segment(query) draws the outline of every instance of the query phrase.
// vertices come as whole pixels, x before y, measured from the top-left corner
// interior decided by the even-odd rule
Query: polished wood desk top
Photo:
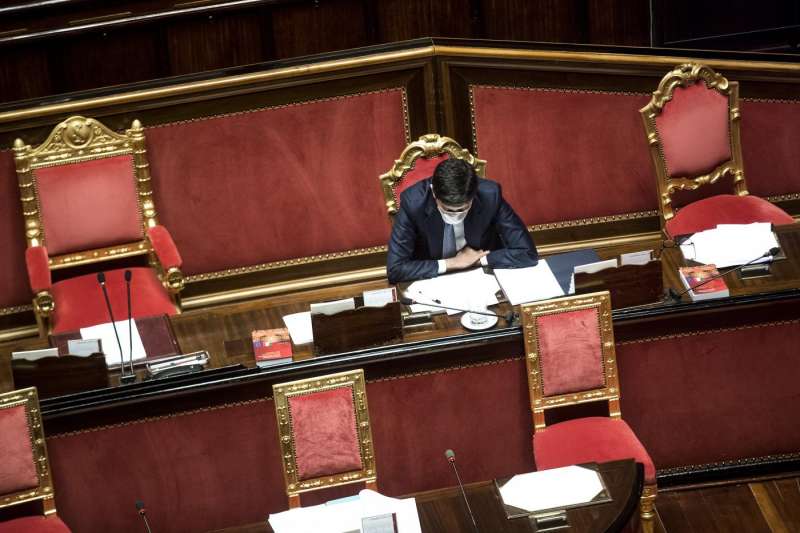
[[[631,459],[600,464],[599,468],[612,498],[611,502],[572,509],[567,512],[570,528],[561,531],[577,533],[597,533],[619,531],[625,526],[636,508],[642,488],[643,468]],[[458,486],[409,495],[416,500],[422,533],[475,533]],[[465,485],[465,490],[478,526],[479,531],[495,533],[533,533],[537,531],[536,524],[528,518],[507,519],[493,480]],[[214,533],[269,533],[273,531],[266,520],[259,523],[219,530]]]
[[[293,363],[262,369],[256,368],[250,346],[251,330],[283,326],[282,316],[307,310],[310,303],[358,295],[364,290],[387,287],[386,280],[381,280],[300,292],[202,310],[193,310],[171,318],[171,323],[183,352],[206,349],[211,357],[208,370],[194,375],[156,380],[42,400],[42,411],[46,422],[59,418],[81,416],[89,412],[246,384],[256,384],[264,391],[273,383],[359,367],[369,367],[373,377],[476,361],[489,356],[480,348],[490,344],[506,351],[521,353],[521,331],[519,325],[507,325],[503,319],[495,328],[479,332],[465,332],[457,316],[437,315],[427,327],[405,329],[403,341],[388,345],[314,358],[310,345],[295,346]],[[686,295],[679,303],[663,301],[647,305],[613,310],[615,333],[617,342],[662,334],[678,333],[701,327],[706,329],[771,320],[784,320],[798,316],[797,301],[800,297],[800,225],[776,228],[787,259],[774,262],[770,276],[742,281],[734,272],[725,277],[731,292],[731,298],[691,303]],[[626,252],[651,249],[660,254],[663,265],[664,287],[682,288],[676,269],[684,264],[679,249],[660,249],[661,241],[656,239],[622,246],[611,246],[596,250],[601,258],[610,258]],[[0,345],[0,390],[10,390],[13,385],[10,366],[10,351],[43,347],[48,343],[40,339],[25,339]],[[496,309],[503,314],[512,308],[502,302]],[[112,382],[117,381],[117,373],[112,373]]]

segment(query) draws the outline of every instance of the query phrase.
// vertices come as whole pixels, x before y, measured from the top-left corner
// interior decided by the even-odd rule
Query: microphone
[[[141,516],[145,526],[147,533],[152,533],[146,513],[146,509],[142,500],[137,500],[135,505],[139,515]]]
[[[680,292],[676,292],[672,287],[668,291],[669,298],[676,302],[680,301],[681,297],[691,291],[696,289],[729,273],[741,269],[766,257],[773,257],[781,252],[779,247],[773,247],[762,255],[744,264],[733,267],[707,279],[693,287],[688,288]]]
[[[432,300],[434,303],[416,301],[406,296],[402,296],[399,300],[402,304],[407,305],[419,304],[437,308],[453,310],[461,312],[470,313],[487,316],[502,318],[510,325],[513,321],[515,317],[515,313],[513,311],[502,315],[493,312],[489,310],[483,311],[475,311],[467,309],[464,309],[441,305],[440,300]]]
[[[104,272],[99,272],[97,275],[97,279],[103,293],[107,307],[108,312],[119,348],[121,363],[121,373],[120,380],[124,383],[125,371],[125,363],[119,335],[116,327],[112,309],[106,286],[106,277]]]
[[[121,376],[121,380],[127,383],[136,381],[136,375],[134,371],[132,351],[131,308],[131,287],[132,271],[125,269],[124,276],[126,282],[127,302],[129,336],[129,374]]]
[[[447,449],[445,452],[445,456],[452,467],[454,472],[464,501],[471,519],[475,532],[480,533],[468,500],[456,466],[455,453],[452,449]]]

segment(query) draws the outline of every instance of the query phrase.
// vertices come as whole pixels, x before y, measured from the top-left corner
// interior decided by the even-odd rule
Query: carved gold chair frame
[[[523,305],[521,309],[525,344],[526,364],[535,432],[545,428],[545,410],[582,403],[607,400],[609,404],[609,415],[613,418],[620,418],[619,395],[619,388],[613,332],[610,295],[608,291],[572,296]],[[593,390],[545,397],[543,393],[539,339],[536,319],[540,316],[586,309],[597,309],[599,321],[604,380],[605,385],[601,388]]]
[[[122,155],[133,155],[133,175],[145,238],[140,241],[49,257],[49,268],[54,270],[134,256],[147,255],[150,266],[156,269],[163,284],[180,311],[178,294],[184,287],[184,276],[178,267],[163,270],[146,235],[148,229],[159,225],[154,204],[143,126],[139,120],[133,120],[131,128],[121,135],[111,130],[97,120],[76,115],[68,118],[56,126],[42,144],[34,148],[17,137],[13,146],[28,247],[46,246],[46,230],[43,226],[37,189],[36,170],[41,168],[69,164]],[[48,331],[48,318],[54,310],[54,302],[48,291],[42,291],[35,295],[33,303],[41,331]]]
[[[300,493],[360,482],[365,482],[367,487],[377,491],[377,474],[363,369],[350,371],[274,385],[273,392],[278,428],[279,445],[281,451],[284,475],[290,508],[300,507]],[[289,398],[340,388],[349,388],[353,396],[359,450],[362,466],[360,470],[339,473],[315,478],[300,480],[298,476],[292,417],[289,407]]]
[[[0,495],[0,509],[32,501],[41,500],[45,517],[56,513],[53,484],[49,464],[37,392],[35,387],[11,391],[0,394],[0,410],[24,406],[29,428],[29,438],[38,480],[38,487],[8,494]]]
[[[669,241],[664,224],[675,215],[671,197],[676,190],[694,190],[704,185],[714,183],[724,176],[732,176],[734,193],[740,196],[748,195],[744,176],[741,146],[738,82],[730,82],[724,77],[706,65],[695,63],[685,63],[677,66],[662,79],[648,104],[640,110],[653,164],[657,174],[659,205],[662,233]],[[728,98],[728,119],[731,150],[731,159],[721,164],[707,174],[694,177],[669,177],[659,134],[656,125],[656,118],[672,98],[676,87],[685,87],[700,82]]]
[[[386,208],[392,221],[398,210],[398,199],[395,192],[397,187],[409,171],[413,169],[418,158],[422,157],[427,158],[436,157],[446,153],[454,158],[463,160],[471,164],[480,178],[485,178],[486,161],[477,158],[451,138],[434,133],[430,133],[421,136],[418,140],[413,142],[406,147],[388,172],[384,173],[380,177]]]

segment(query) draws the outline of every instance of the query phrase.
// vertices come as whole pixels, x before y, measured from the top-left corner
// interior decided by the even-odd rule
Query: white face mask
[[[444,222],[451,225],[456,225],[464,221],[468,213],[469,209],[464,210],[464,211],[456,213],[450,213],[444,212],[440,210],[440,214]]]

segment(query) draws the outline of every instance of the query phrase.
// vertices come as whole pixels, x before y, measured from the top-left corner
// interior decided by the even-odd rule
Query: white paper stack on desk
[[[411,283],[405,292],[407,296],[419,302],[429,302],[445,306],[463,309],[479,309],[499,303],[495,294],[501,289],[494,276],[483,272],[482,267],[471,270],[443,275],[435,278],[421,280]],[[436,312],[441,310],[438,308],[419,304],[411,305],[411,311],[415,313],[428,311]],[[456,314],[460,311],[447,310],[447,314]]]
[[[762,257],[756,261],[752,261],[758,258],[773,248],[780,247],[774,234],[770,223],[754,223],[752,224],[720,224],[716,228],[695,233],[680,245],[681,250],[685,259],[704,264],[714,264],[719,269],[749,263],[760,263],[772,261],[772,257]]]

